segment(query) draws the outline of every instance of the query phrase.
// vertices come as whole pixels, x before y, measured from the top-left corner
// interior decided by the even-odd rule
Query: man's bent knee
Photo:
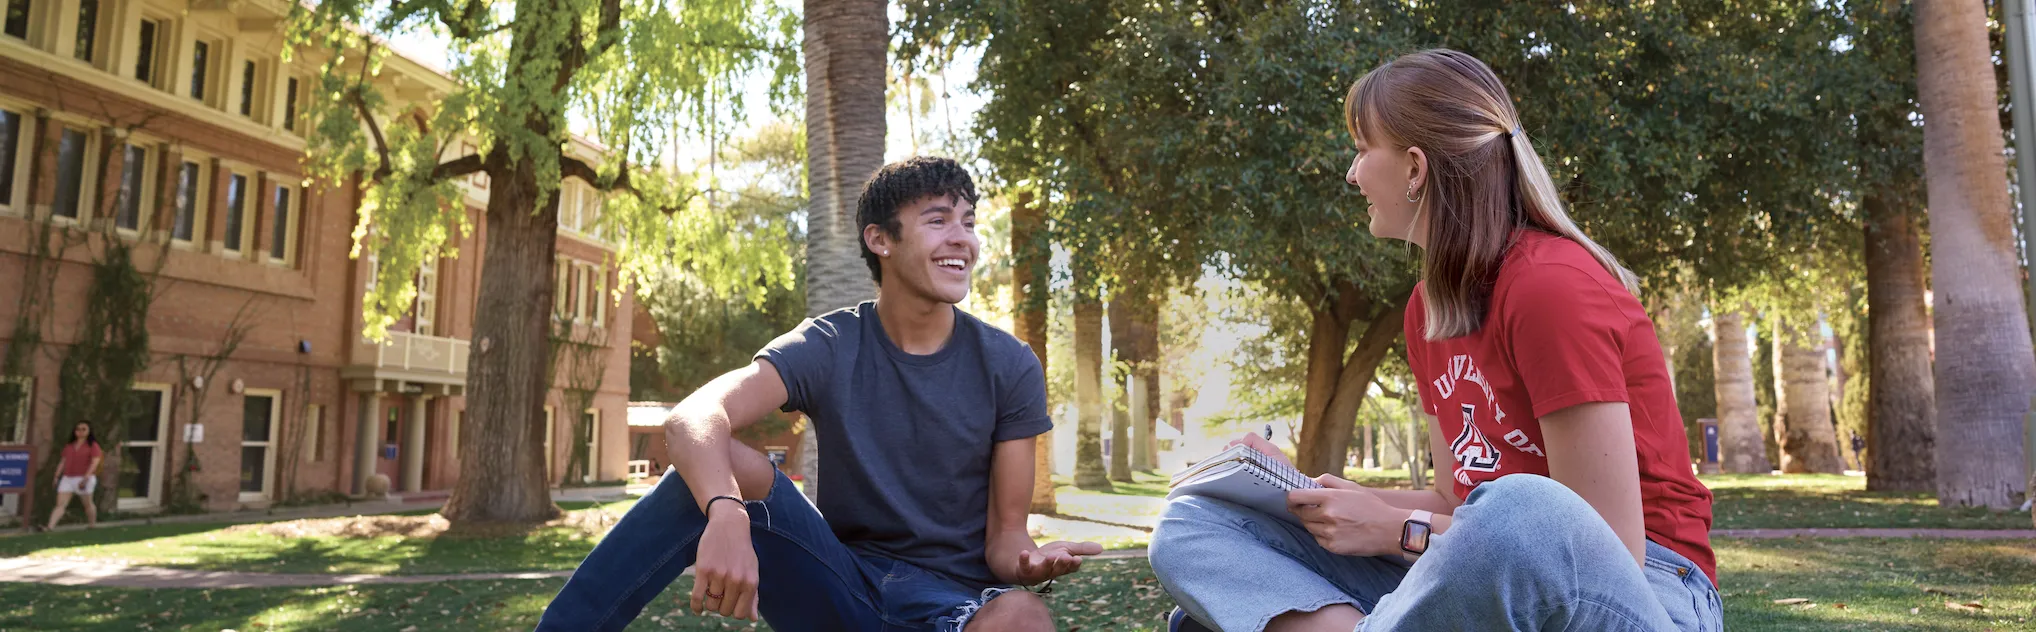
[[[1021,589],[1007,592],[991,600],[970,618],[964,628],[965,632],[1049,632],[1054,630],[1052,612],[1043,599],[1032,593]]]

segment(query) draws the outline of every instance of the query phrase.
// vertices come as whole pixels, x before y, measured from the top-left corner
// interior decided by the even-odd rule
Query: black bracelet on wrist
[[[744,501],[737,497],[726,495],[718,495],[711,498],[703,510],[703,515],[710,513],[714,503],[723,500],[728,500],[736,502],[740,505],[744,505]]]

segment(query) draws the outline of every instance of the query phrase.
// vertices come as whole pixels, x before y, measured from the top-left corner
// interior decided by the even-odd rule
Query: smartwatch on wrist
[[[1428,549],[1432,535],[1431,523],[1433,515],[1430,511],[1416,509],[1404,523],[1400,540],[1400,547],[1406,560],[1412,562],[1416,560]]]

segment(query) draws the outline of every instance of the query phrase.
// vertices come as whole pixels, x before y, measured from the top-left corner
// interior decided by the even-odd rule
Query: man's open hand
[[[1036,584],[1077,571],[1081,567],[1084,557],[1100,554],[1103,550],[1101,545],[1093,542],[1077,542],[1055,541],[1039,547],[1035,550],[1021,551],[1018,558],[1018,584]]]

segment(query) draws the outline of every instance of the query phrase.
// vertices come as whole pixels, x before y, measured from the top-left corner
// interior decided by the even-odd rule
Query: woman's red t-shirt
[[[91,468],[93,461],[103,454],[99,445],[72,443],[66,445],[63,451],[63,458],[62,477],[76,477],[89,476],[93,474]]]
[[[1692,472],[1687,435],[1677,407],[1663,352],[1652,323],[1637,299],[1578,243],[1545,232],[1521,230],[1503,260],[1482,327],[1471,335],[1431,342],[1425,340],[1425,306],[1418,286],[1404,318],[1409,363],[1416,377],[1423,407],[1440,421],[1458,497],[1465,499],[1478,484],[1514,473],[1550,474],[1539,419],[1565,408],[1590,402],[1625,402],[1631,411],[1647,537],[1695,562],[1716,582],[1716,559],[1707,540],[1712,520],[1712,495]]]

